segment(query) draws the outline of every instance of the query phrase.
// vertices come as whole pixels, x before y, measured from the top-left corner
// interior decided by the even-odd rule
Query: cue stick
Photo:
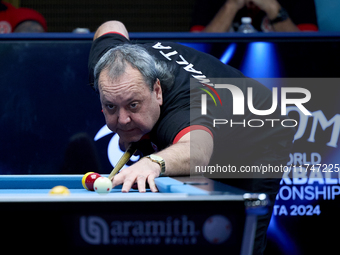
[[[137,148],[136,143],[131,143],[128,147],[125,152],[119,160],[113,169],[108,177],[111,180],[111,182],[114,177],[129,160],[132,155],[136,152]]]

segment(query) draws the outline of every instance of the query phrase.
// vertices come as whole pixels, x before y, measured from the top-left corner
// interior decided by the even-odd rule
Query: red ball
[[[94,191],[94,189],[93,185],[96,179],[100,177],[101,177],[101,175],[97,173],[88,173],[86,177],[84,182],[85,186],[86,189],[92,191]]]

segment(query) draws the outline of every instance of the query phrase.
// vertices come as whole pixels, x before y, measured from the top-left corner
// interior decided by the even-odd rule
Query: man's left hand
[[[146,192],[146,183],[148,183],[151,191],[156,193],[158,190],[155,184],[154,179],[160,175],[161,170],[159,165],[149,160],[150,159],[143,158],[131,166],[122,170],[116,175],[114,177],[112,181],[114,187],[118,185],[123,184],[122,188],[122,192],[128,192],[135,183],[137,184],[139,192]]]

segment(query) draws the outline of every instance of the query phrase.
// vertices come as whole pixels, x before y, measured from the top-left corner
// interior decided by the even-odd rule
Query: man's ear
[[[161,88],[160,80],[157,78],[156,82],[154,84],[153,91],[156,95],[156,98],[159,103],[159,105],[162,105],[163,103],[162,86]]]

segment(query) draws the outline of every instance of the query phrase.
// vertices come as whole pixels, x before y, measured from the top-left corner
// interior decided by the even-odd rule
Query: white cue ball
[[[95,191],[99,194],[106,194],[110,192],[112,188],[112,183],[109,178],[104,177],[100,177],[96,179],[93,185]]]

